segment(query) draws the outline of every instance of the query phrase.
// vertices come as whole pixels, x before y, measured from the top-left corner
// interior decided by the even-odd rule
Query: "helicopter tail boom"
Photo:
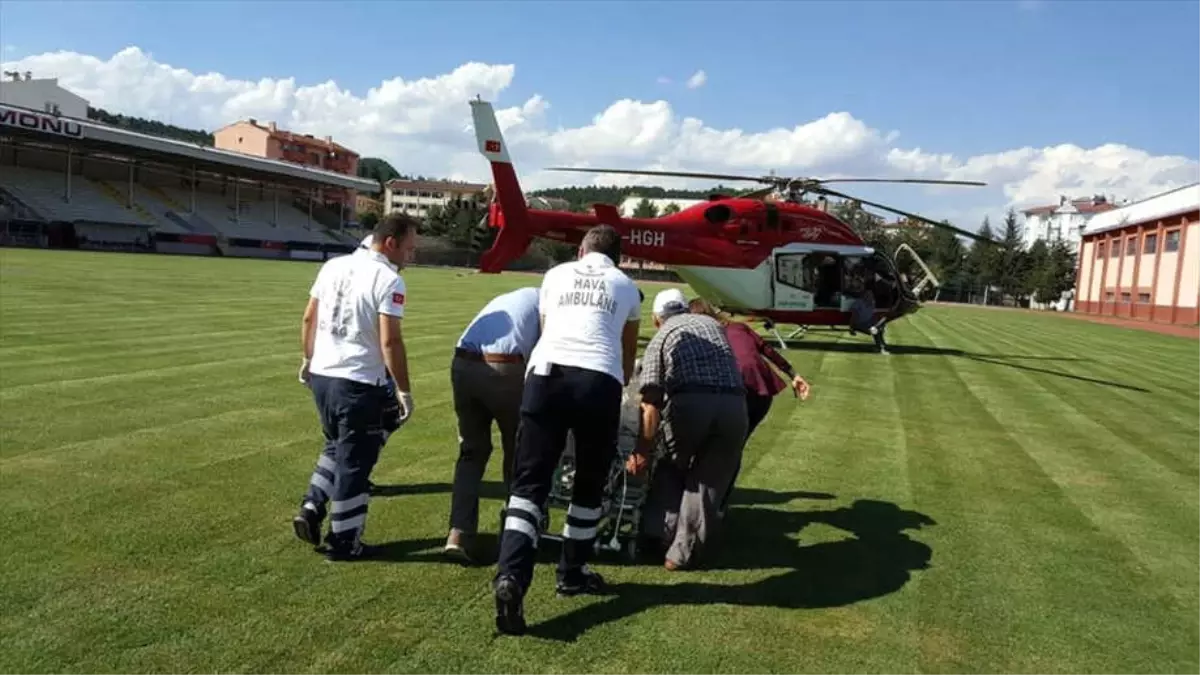
[[[532,241],[533,235],[530,214],[505,142],[491,103],[476,99],[470,102],[479,152],[489,160],[493,172],[494,192],[489,209],[489,219],[491,226],[498,227],[499,232],[492,247],[481,257],[480,270],[486,273],[499,273],[508,262],[522,256]]]

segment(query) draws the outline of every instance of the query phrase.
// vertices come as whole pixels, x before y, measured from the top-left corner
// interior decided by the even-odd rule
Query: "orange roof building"
[[[352,176],[356,175],[360,156],[354,151],[336,142],[329,135],[319,139],[311,134],[299,134],[278,128],[275,122],[261,123],[254,118],[233,123],[213,132],[215,148],[268,159],[285,161]],[[327,190],[319,199],[323,201],[354,206],[354,191]]]

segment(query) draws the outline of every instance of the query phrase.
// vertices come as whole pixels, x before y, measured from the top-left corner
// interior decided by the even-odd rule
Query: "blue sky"
[[[164,65],[244,80],[295,77],[301,86],[331,79],[360,97],[387,78],[437,77],[470,60],[516,65],[516,75],[496,106],[517,106],[536,93],[552,102],[545,121],[548,128],[584,126],[618,99],[668,100],[674,115],[700,117],[708,127],[754,132],[802,124],[842,110],[883,133],[898,131],[895,147],[967,157],[1031,146],[1123,144],[1155,156],[1181,155],[1194,160],[1200,153],[1200,3],[1189,1],[1102,2],[1029,0],[962,2],[510,2],[180,2],[120,3],[5,0],[0,11],[0,41],[7,62],[49,51],[68,50],[105,60],[124,47],[137,46]],[[681,83],[700,68],[708,75],[705,87],[687,90]]]
[[[306,83],[331,79],[360,93],[385,78],[446,72],[469,59],[518,64],[518,75],[510,92],[513,102],[539,91],[554,101],[555,116],[568,125],[581,124],[619,95],[652,99],[662,93],[656,78],[663,74],[684,81],[695,69],[705,69],[710,85],[672,101],[681,113],[700,117],[713,126],[752,129],[791,124],[840,109],[901,134],[907,145],[950,147],[967,154],[1068,140],[1087,146],[1116,140],[1158,154],[1198,155],[1200,97],[1200,3],[1184,1],[1096,2],[675,2],[653,3],[597,2],[337,2],[29,2],[5,1],[0,24],[0,42],[15,46],[21,55],[66,48],[103,57],[135,44],[164,62],[246,79],[293,74]]]

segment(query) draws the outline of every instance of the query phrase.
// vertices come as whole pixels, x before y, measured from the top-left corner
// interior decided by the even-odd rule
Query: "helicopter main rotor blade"
[[[833,182],[905,183],[914,184],[986,186],[986,183],[975,181],[966,181],[923,179],[852,178],[839,178],[825,179],[802,177],[770,176],[754,176],[695,172],[594,168],[572,167],[551,167],[547,170],[583,172],[675,177],[738,181],[751,181],[780,186],[785,186],[791,183],[810,186]]]
[[[984,236],[924,217],[919,215],[872,202],[824,188],[817,188],[816,191],[867,205],[931,225],[936,227],[953,231],[962,236],[978,241],[1001,246],[1000,242]]]
[[[774,177],[759,177],[696,172],[683,172],[647,170],[614,169],[563,167],[550,167],[546,170],[557,171],[564,171],[637,175],[665,176],[719,180],[754,181],[768,183],[779,183],[781,179]]]
[[[813,179],[819,183],[846,182],[877,183],[898,183],[921,184],[950,185],[983,186],[987,183],[976,181],[939,180],[931,179],[895,179],[873,178],[833,178],[831,179]]]

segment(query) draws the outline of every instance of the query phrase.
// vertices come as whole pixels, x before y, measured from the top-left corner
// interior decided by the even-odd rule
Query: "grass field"
[[[1028,313],[931,306],[892,328],[893,356],[872,354],[864,337],[814,333],[786,354],[814,387],[804,405],[783,394],[751,443],[722,549],[708,570],[684,574],[612,560],[596,565],[620,591],[611,598],[555,599],[551,562],[540,565],[526,605],[532,636],[494,637],[489,567],[468,568],[441,561],[457,438],[447,371],[454,339],[482,304],[500,290],[538,282],[529,275],[473,276],[450,270],[409,269],[408,345],[416,407],[414,418],[384,451],[374,477],[384,493],[372,500],[366,538],[390,545],[387,561],[335,566],[293,538],[290,522],[321,444],[309,391],[296,382],[299,318],[315,264],[0,249],[0,442],[4,535],[0,558],[0,671],[333,672],[1196,672],[1200,667],[1197,341]],[[493,460],[480,524],[494,535],[501,492]]]

